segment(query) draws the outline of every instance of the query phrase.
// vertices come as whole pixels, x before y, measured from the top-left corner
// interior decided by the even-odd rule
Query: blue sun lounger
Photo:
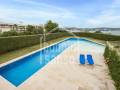
[[[85,56],[82,54],[81,53],[79,60],[81,64],[85,64]]]
[[[92,56],[93,55],[88,54],[87,57],[88,63],[91,65],[95,64],[94,63]]]

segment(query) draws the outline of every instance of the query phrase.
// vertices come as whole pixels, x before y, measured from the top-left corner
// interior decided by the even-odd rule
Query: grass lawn
[[[64,38],[60,38],[52,40],[47,42],[49,44],[45,44],[44,46],[42,44],[38,44],[30,47],[26,47],[21,49],[12,51],[4,54],[0,55],[0,64],[8,61],[21,56],[29,53],[36,50],[44,47],[54,43],[64,39],[67,37],[62,37]]]

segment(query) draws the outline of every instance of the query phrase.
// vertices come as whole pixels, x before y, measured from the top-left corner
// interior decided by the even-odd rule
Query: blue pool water
[[[94,43],[90,41],[83,39],[70,38],[68,39],[67,39],[59,43],[58,43],[46,48],[39,51],[38,52],[26,57],[15,62],[9,64],[0,68],[0,75],[6,79],[13,84],[13,85],[18,86],[32,75],[36,72],[43,67],[55,57],[67,48],[73,44],[75,44],[77,42],[86,43],[96,45],[100,45],[95,43]]]

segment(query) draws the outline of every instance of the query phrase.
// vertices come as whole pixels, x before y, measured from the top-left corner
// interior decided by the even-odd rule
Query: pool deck
[[[16,87],[0,76],[0,90],[115,90],[115,88],[113,82],[108,74],[109,73],[107,65],[106,66],[105,61],[103,55],[104,50],[95,48],[92,46],[88,46],[83,48],[81,44],[74,44],[62,52],[61,54],[54,58],[54,60],[53,60],[40,70],[39,70],[33,75],[20,85],[21,86]],[[79,55],[82,54],[89,54],[89,53],[93,55],[94,63],[96,64],[92,65],[88,65],[88,64],[83,65],[79,64]]]

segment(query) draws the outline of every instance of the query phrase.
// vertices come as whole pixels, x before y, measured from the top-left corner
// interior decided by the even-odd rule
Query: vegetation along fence
[[[42,43],[39,41],[43,39],[40,39],[44,36],[43,35],[39,35],[35,34],[37,35],[30,35],[16,36],[4,37],[0,37],[0,54],[10,51],[25,47],[31,46],[37,44]],[[88,37],[102,40],[109,41],[120,40],[120,36],[107,35],[103,34],[89,33],[84,33],[80,32],[82,33],[75,33],[73,34],[77,36],[82,37]],[[64,32],[53,33],[46,35],[46,41],[48,41],[53,39],[60,38],[66,36],[72,36],[74,35],[69,33],[64,31]]]
[[[110,72],[110,74],[115,82],[116,89],[119,90],[120,90],[120,54],[118,50],[118,48],[114,48],[113,44],[112,46],[108,41],[105,49],[104,56],[108,65]]]
[[[30,46],[41,43],[41,41],[40,40],[44,41],[42,40],[44,39],[40,39],[43,37],[43,35],[26,35],[22,36],[16,36],[4,37],[0,37],[0,54],[13,50],[15,50],[21,48]],[[58,38],[65,36],[67,35],[63,33],[61,34],[50,34],[46,35],[46,41],[47,41]]]

